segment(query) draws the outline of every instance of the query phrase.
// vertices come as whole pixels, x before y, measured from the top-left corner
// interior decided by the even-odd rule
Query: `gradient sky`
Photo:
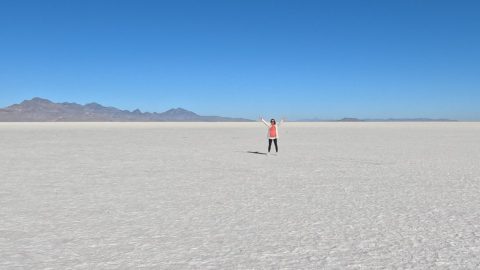
[[[480,119],[480,1],[425,1],[419,0],[377,1],[337,0],[321,1],[241,0],[101,1],[64,1],[16,1],[2,0],[0,4],[0,108],[38,95],[58,102],[69,101],[81,103],[95,102],[130,110],[138,108],[144,111],[164,111],[173,107],[182,107],[204,115],[217,115],[255,118],[260,115],[272,117],[332,119],[346,117],[372,118],[403,117],[451,118],[467,120]]]

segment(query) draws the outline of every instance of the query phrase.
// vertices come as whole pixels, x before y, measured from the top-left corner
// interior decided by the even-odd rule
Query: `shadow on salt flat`
[[[264,152],[252,151],[248,151],[245,153],[255,154],[266,155],[268,154]]]

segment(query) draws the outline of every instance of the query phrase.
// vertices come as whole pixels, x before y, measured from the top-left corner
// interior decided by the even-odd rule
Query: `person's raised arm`
[[[268,128],[269,126],[268,122],[267,122],[262,118],[264,117],[260,117],[260,119]]]

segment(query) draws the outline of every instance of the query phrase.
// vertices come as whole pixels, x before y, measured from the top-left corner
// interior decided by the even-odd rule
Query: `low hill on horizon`
[[[44,98],[36,97],[32,99],[0,109],[0,122],[170,122],[186,122],[190,121],[195,122],[250,122],[250,119],[215,116],[202,116],[182,108],[174,108],[164,112],[142,112],[138,109],[133,111],[123,110],[113,107],[108,107],[95,103],[89,103],[84,105],[68,102],[56,103]]]
[[[447,119],[439,118],[441,119],[427,118],[397,118],[375,119],[363,119],[348,117],[337,120],[319,119],[318,118],[306,119],[302,119],[295,121],[298,122],[458,122],[458,120],[451,119]]]

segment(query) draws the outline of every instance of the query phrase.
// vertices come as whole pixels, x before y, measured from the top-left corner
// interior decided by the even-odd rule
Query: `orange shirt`
[[[277,137],[276,126],[277,125],[272,125],[269,129],[269,136],[272,138]]]

